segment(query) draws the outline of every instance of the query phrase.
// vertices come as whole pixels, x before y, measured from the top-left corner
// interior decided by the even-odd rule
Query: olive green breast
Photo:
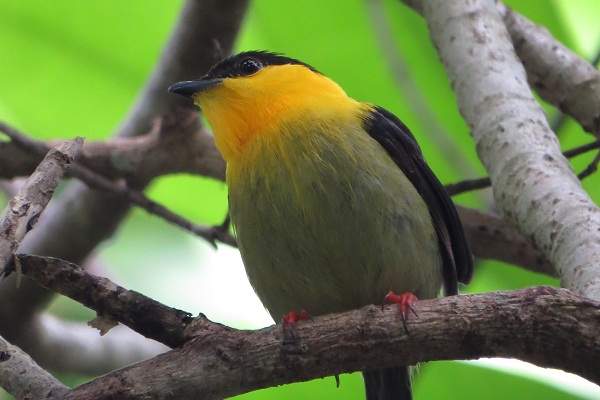
[[[275,136],[257,138],[247,146],[242,157],[233,164],[228,164],[229,205],[247,275],[258,296],[275,320],[293,310],[306,310],[311,316],[357,308],[369,304],[380,304],[389,289],[399,293],[409,291],[422,298],[436,297],[441,284],[441,264],[436,236],[427,207],[413,186],[380,145],[357,124],[324,121],[309,127],[294,125],[294,129],[284,129]]]

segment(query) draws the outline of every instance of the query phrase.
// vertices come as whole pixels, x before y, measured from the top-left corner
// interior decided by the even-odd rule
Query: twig
[[[487,188],[491,186],[491,181],[489,177],[485,177],[481,178],[467,180],[464,180],[454,183],[444,185],[447,192],[452,196],[470,191],[479,190]]]
[[[451,196],[470,191],[483,189],[491,186],[491,179],[488,177],[469,180],[465,180],[452,184],[445,185],[446,189]],[[590,151],[595,150],[600,148],[600,141],[595,141],[566,151],[562,153],[566,158],[570,159]],[[599,163],[598,156],[597,156],[588,167],[578,175],[578,176],[581,181],[596,171],[595,166]]]
[[[596,172],[598,167],[598,163],[600,162],[600,152],[598,152],[592,161],[584,170],[580,172],[577,176],[580,180],[582,180],[586,178]]]
[[[600,147],[600,141],[595,141],[577,147],[566,151],[562,154],[566,157],[570,159],[588,152],[592,150],[599,149]]]

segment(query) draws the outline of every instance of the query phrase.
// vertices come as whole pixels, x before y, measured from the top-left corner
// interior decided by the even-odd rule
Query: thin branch
[[[40,215],[44,211],[64,173],[78,154],[83,144],[83,139],[79,137],[53,148],[46,148],[42,151],[46,156],[18,193],[10,201],[0,216],[0,277],[5,266],[25,236],[35,225]]]
[[[569,159],[586,153],[590,151],[600,149],[600,141],[593,141],[595,142],[588,143],[574,148],[566,151],[562,154]]]
[[[590,162],[586,168],[577,175],[580,180],[582,180],[590,176],[596,172],[598,167],[598,163],[600,162],[600,152],[598,152],[592,161],[593,162]]]
[[[66,296],[96,311],[100,317],[120,322],[146,337],[153,339],[171,347],[179,346],[184,342],[183,333],[184,328],[191,320],[190,313],[168,307],[137,292],[125,289],[106,278],[95,276],[88,273],[78,266],[59,259],[18,254],[14,258],[20,263],[23,274],[35,280],[43,286],[55,292]],[[7,272],[13,272],[13,268],[7,268]]]
[[[446,184],[445,188],[450,195],[452,196],[470,191],[483,189],[491,186],[491,181],[489,177],[485,177],[469,180],[465,180],[452,184]],[[600,141],[595,141],[563,152],[563,154],[566,158],[570,159],[593,150],[596,150],[600,148]],[[599,163],[596,161],[597,155],[595,159],[583,172],[578,174],[578,178],[582,180],[584,179],[596,171],[593,165]]]
[[[600,382],[600,339],[596,333],[600,328],[599,303],[575,296],[566,290],[544,287],[536,287],[516,291],[457,296],[416,302],[415,309],[418,316],[409,320],[409,335],[405,332],[395,307],[389,307],[382,313],[380,306],[369,306],[350,312],[319,317],[297,327],[298,342],[283,346],[282,326],[275,326],[256,331],[239,331],[202,320],[187,327],[190,339],[182,347],[96,379],[74,389],[60,400],[121,398],[139,400],[160,398],[169,399],[190,398],[219,399],[267,387],[372,368],[396,365],[408,365],[423,361],[496,357],[518,358],[543,367],[558,368],[575,373],[596,383]]]
[[[197,224],[175,213],[158,203],[151,200],[142,193],[127,186],[126,182],[115,183],[101,175],[78,163],[74,163],[71,168],[69,175],[75,177],[92,188],[102,190],[122,198],[130,203],[143,209],[149,213],[160,217],[167,221],[204,239],[216,249],[215,239],[219,239],[228,244],[236,247],[236,242],[232,235],[217,228],[209,227]],[[31,139],[22,133],[4,123],[0,122],[0,131],[3,132],[13,140],[17,146],[30,152],[37,155],[46,152],[49,145],[42,142]],[[162,132],[161,136],[166,135]],[[197,121],[197,115],[194,120]]]
[[[482,177],[484,178],[468,179],[464,180],[454,183],[444,185],[447,192],[452,196],[463,193],[471,191],[479,190],[487,188],[491,186],[491,181],[489,177]]]

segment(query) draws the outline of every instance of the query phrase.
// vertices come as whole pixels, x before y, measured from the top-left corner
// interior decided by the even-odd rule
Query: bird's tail
[[[410,375],[409,374],[409,367],[403,366],[380,369],[375,369],[363,371],[363,377],[365,382],[366,396],[366,400],[412,400]]]

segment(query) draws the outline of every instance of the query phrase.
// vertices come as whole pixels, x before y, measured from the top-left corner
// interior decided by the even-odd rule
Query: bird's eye
[[[262,67],[261,63],[253,59],[249,58],[244,60],[240,63],[240,71],[244,77],[245,76],[251,75],[253,74],[260,70]]]

